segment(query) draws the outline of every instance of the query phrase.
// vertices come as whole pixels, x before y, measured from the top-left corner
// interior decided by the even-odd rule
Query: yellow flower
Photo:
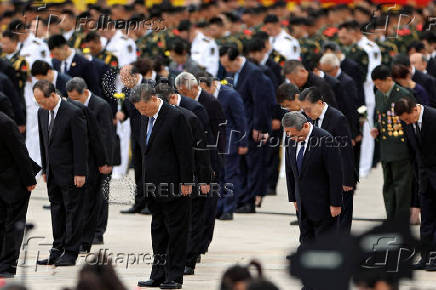
[[[227,85],[228,84],[227,80],[223,79],[222,81],[221,79],[221,84],[223,85]]]
[[[90,48],[86,47],[87,48],[83,48],[83,53],[86,54],[90,54]]]
[[[124,100],[125,98],[125,94],[123,93],[114,93],[113,95],[116,99],[120,100]]]

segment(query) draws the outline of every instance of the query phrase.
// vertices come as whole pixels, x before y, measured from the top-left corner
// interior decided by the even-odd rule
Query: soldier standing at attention
[[[387,66],[379,65],[373,71],[371,76],[377,89],[376,98],[376,102],[375,127],[371,129],[371,136],[380,142],[380,153],[384,177],[383,194],[388,220],[392,219],[400,214],[409,214],[409,209],[411,204],[413,169],[410,153],[405,139],[404,130],[400,122],[399,116],[396,116],[394,112],[394,104],[400,99],[406,97],[413,98],[410,92],[400,86],[393,81],[390,70]]]

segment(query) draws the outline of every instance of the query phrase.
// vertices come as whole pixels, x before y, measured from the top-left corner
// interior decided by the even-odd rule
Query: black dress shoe
[[[413,264],[411,265],[413,270],[425,270],[426,268],[426,262],[425,260],[421,258],[416,264]]]
[[[140,212],[140,214],[146,215],[150,215],[151,213],[151,211],[147,208],[149,207],[147,207],[143,208]]]
[[[197,258],[196,263],[201,263],[201,255],[198,255]]]
[[[50,204],[48,205],[43,205],[43,209],[50,210],[51,209],[51,205]]]
[[[183,275],[194,275],[194,269],[191,267],[185,266]]]
[[[430,263],[425,265],[425,269],[426,271],[430,271],[432,272],[436,271],[436,262],[433,261],[431,262]]]
[[[157,281],[150,279],[151,280],[143,281],[138,281],[138,282],[137,286],[140,287],[161,287],[159,286],[163,283],[161,281]]]
[[[295,221],[291,221],[290,224],[291,225],[299,225],[299,224],[298,220],[293,220]]]
[[[15,274],[14,273],[6,272],[1,272],[0,274],[0,278],[8,279],[10,278],[14,278]]]
[[[100,245],[104,244],[104,241],[102,236],[95,236],[93,240],[92,245]]]
[[[126,210],[121,210],[120,213],[125,214],[130,214],[139,213],[141,212],[141,208],[135,207],[137,206],[132,206],[132,207]]]
[[[233,220],[233,213],[223,213],[219,218],[219,220]]]
[[[86,245],[82,244],[80,247],[79,254],[86,254],[90,253],[91,246],[90,245]]]
[[[37,264],[40,265],[54,265],[57,260],[63,253],[63,252],[57,249],[51,249],[50,252],[49,259],[37,260]]]
[[[54,265],[57,267],[68,266],[73,266],[76,264],[77,256],[77,255],[65,253],[65,254],[60,257],[57,260]]]
[[[251,204],[247,204],[235,210],[237,211],[234,212],[239,213],[255,213],[255,209],[254,206],[249,205]]]
[[[160,289],[180,289],[182,288],[182,284],[180,283],[178,283],[174,281],[169,281],[171,282],[165,282],[160,285]]]

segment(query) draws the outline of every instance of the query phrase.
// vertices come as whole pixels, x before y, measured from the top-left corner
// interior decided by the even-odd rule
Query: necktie
[[[153,126],[153,123],[155,119],[156,118],[153,117],[149,118],[148,125],[148,126],[146,138],[146,145],[148,145],[149,139],[151,135]]]
[[[297,165],[298,172],[300,175],[302,166],[303,161],[305,145],[305,141],[302,141],[301,144],[300,150],[299,150],[296,161]]]
[[[236,87],[237,85],[239,74],[239,72],[238,72],[234,74],[233,81],[233,87]]]
[[[316,127],[319,127],[319,118],[317,118],[317,119],[313,121],[313,125]]]
[[[419,127],[418,123],[416,123],[414,124],[415,130],[415,132],[416,138],[419,144],[421,144],[421,129]]]
[[[50,113],[50,118],[48,130],[49,130],[49,137],[51,137],[53,127],[54,123],[54,111],[49,111]]]
[[[66,61],[62,61],[61,63],[60,70],[62,73],[65,73],[66,67]]]

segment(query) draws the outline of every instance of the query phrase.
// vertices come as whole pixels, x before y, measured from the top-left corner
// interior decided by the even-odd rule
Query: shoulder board
[[[203,38],[203,41],[209,43],[211,41],[207,39],[208,38]]]
[[[121,39],[125,40],[129,40],[128,39],[127,37],[123,35],[122,37],[121,35]]]
[[[33,39],[32,42],[33,43],[40,45],[41,43],[35,39]]]
[[[292,38],[288,36],[285,36],[284,39],[291,41],[292,41]]]

